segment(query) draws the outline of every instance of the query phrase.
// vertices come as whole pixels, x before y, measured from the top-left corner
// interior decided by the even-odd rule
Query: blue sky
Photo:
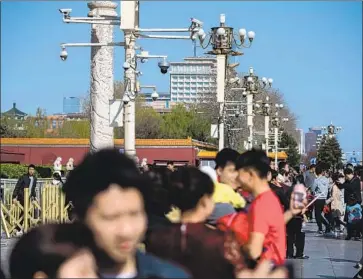
[[[362,2],[254,2],[200,1],[180,2],[165,1],[153,2],[141,2],[141,28],[181,28],[190,26],[190,17],[195,17],[203,21],[205,30],[219,23],[219,13],[226,13],[226,24],[236,29],[243,28],[257,32],[253,47],[244,51],[245,55],[238,59],[240,71],[247,71],[249,66],[253,66],[259,75],[273,78],[275,87],[280,89],[288,105],[298,116],[298,126],[306,130],[312,126],[326,126],[331,122],[344,128],[339,137],[343,148],[348,151],[362,150]],[[1,19],[1,111],[8,110],[15,101],[18,108],[33,115],[38,107],[46,108],[48,113],[62,112],[62,96],[81,96],[87,93],[90,79],[90,48],[76,48],[68,49],[68,60],[63,63],[59,58],[60,42],[90,42],[90,26],[81,24],[63,24],[58,8],[73,8],[72,16],[86,16],[88,10],[86,1],[12,2],[2,2]],[[144,39],[137,42],[152,54],[167,54],[170,61],[180,61],[183,57],[194,55],[191,41],[169,41]],[[150,60],[140,69],[144,74],[141,79],[141,84],[155,84],[159,92],[168,91],[169,76],[160,74],[156,61]],[[122,65],[124,54],[123,48],[115,48],[115,79],[121,79],[123,74]],[[123,37],[121,31],[115,29],[115,41],[122,41]],[[204,53],[199,49],[199,54]]]

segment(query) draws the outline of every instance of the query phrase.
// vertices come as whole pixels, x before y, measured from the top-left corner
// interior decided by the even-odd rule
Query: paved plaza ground
[[[307,260],[292,260],[295,266],[296,278],[352,278],[357,271],[353,267],[357,261],[362,257],[362,241],[346,241],[342,239],[327,238],[316,234],[316,224],[307,224],[306,231],[306,241],[305,254],[311,257]],[[16,239],[1,239],[1,264],[7,273],[7,259],[12,246],[15,243]]]

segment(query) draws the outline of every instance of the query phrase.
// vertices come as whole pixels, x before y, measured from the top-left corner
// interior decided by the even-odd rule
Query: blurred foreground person
[[[213,195],[214,189],[214,184],[208,175],[192,167],[178,169],[171,175],[170,182],[170,194],[172,203],[181,210],[181,223],[175,223],[170,227],[153,231],[150,236],[148,248],[148,251],[162,258],[172,260],[186,267],[191,271],[193,278],[209,278],[213,279],[228,278],[235,278],[235,266],[225,258],[225,251],[226,237],[224,233],[220,231],[212,229],[205,224],[208,217],[213,211],[214,207]],[[243,260],[239,254],[235,259]]]
[[[138,246],[144,237],[147,227],[147,217],[144,206],[144,196],[148,195],[149,183],[140,173],[134,161],[130,158],[114,149],[105,149],[86,156],[81,164],[70,174],[63,188],[65,193],[74,204],[74,210],[77,220],[84,223],[93,231],[98,249],[96,257],[100,272],[102,278],[148,278],[152,277],[165,278],[190,278],[184,270],[151,255],[140,252]]]
[[[81,224],[48,224],[33,229],[21,237],[14,247],[10,257],[10,272],[11,278],[16,279],[51,278],[98,278],[96,271],[96,265],[93,253],[95,245],[92,233],[87,227]]]

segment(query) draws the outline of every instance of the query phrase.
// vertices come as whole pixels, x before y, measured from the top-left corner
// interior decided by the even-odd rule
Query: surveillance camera
[[[125,105],[126,105],[130,102],[130,98],[127,93],[124,93],[123,99],[122,100],[124,104]]]
[[[131,66],[130,63],[126,61],[126,62],[123,63],[123,67],[126,72]]]
[[[62,13],[64,17],[69,17],[71,12],[72,12],[72,9],[59,9],[59,12]]]
[[[196,25],[198,26],[202,26],[203,24],[204,23],[199,20],[195,18],[191,18],[191,22]]]
[[[141,63],[145,63],[149,60],[146,58],[142,58],[141,61]]]
[[[162,74],[166,74],[167,73],[170,66],[170,63],[168,62],[164,59],[164,60],[159,62],[158,65],[160,69]]]
[[[151,95],[152,100],[155,101],[158,99],[159,95],[155,90]]]
[[[237,119],[240,115],[240,113],[238,112],[237,113],[236,111],[235,116]]]
[[[62,61],[65,61],[67,59],[68,55],[68,54],[65,48],[62,48],[61,52],[60,53],[60,57]]]

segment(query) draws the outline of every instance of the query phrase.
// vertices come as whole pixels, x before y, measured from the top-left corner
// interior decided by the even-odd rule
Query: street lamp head
[[[249,74],[252,75],[254,74],[254,70],[253,67],[250,67],[249,70]]]
[[[225,14],[220,14],[220,24],[223,25],[225,24],[226,19]]]
[[[273,79],[271,78],[268,79],[268,84],[271,86],[273,82]]]
[[[155,101],[159,98],[159,95],[156,91],[155,89],[151,95],[152,100]]]
[[[222,36],[223,36],[227,33],[226,32],[224,28],[218,28],[217,31],[217,35]]]
[[[264,77],[261,79],[264,85],[266,85],[268,82],[267,78],[265,77]]]
[[[68,54],[65,47],[62,47],[62,49],[60,53],[60,57],[62,61],[65,61],[67,59],[68,55]]]
[[[255,36],[255,32],[253,31],[249,31],[247,35],[249,39],[250,43],[251,42],[254,40]]]
[[[283,122],[288,122],[290,120],[287,118],[283,118],[283,120],[282,118]]]
[[[266,107],[264,108],[269,108],[270,106],[270,105],[266,103],[264,106]]]
[[[281,104],[279,106],[281,109],[285,107],[283,106],[285,105]]]
[[[204,41],[204,40],[206,37],[205,31],[203,29],[199,29],[198,34],[197,32],[200,42],[203,43]]]
[[[246,29],[242,28],[241,29],[240,28],[238,32],[241,40],[242,41],[244,41],[246,37],[247,33]]]

